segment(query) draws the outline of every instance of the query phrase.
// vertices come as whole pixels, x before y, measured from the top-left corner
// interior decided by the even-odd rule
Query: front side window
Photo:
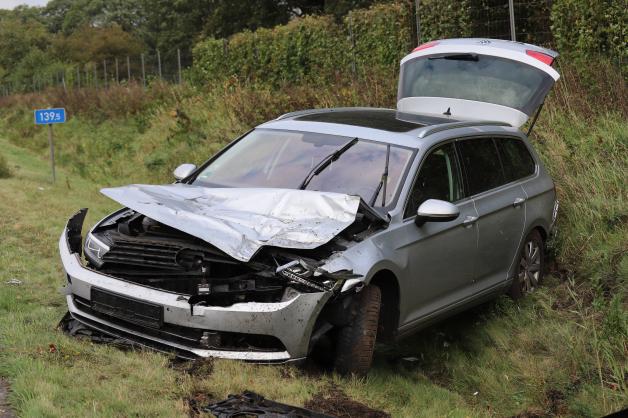
[[[386,164],[388,144],[345,137],[307,132],[284,131],[265,129],[256,129],[229,148],[208,165],[194,180],[194,184],[213,187],[264,188],[281,188],[296,189],[301,187],[304,181],[316,166],[327,157],[344,147],[346,148],[341,154],[308,182],[306,189],[342,193],[361,196],[367,203],[373,202],[375,206],[389,205],[393,203],[413,155],[413,150],[397,146],[390,146],[388,173],[386,185],[386,197],[384,202],[384,187],[380,185]]]
[[[505,178],[505,182],[511,182],[528,176],[534,174],[536,167],[535,163],[529,151],[523,141],[515,138],[500,138],[496,140],[504,170]]]
[[[450,202],[454,202],[462,198],[462,185],[460,181],[460,173],[454,145],[452,143],[441,146],[433,151],[426,157],[421,166],[411,191],[405,213],[406,218],[416,215],[419,206],[428,199],[436,199]]]
[[[459,148],[461,158],[465,171],[468,189],[467,196],[478,194],[504,184],[502,169],[497,149],[492,138],[477,138],[459,141],[457,144]]]

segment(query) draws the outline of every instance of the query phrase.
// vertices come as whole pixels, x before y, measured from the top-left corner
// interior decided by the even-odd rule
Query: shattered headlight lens
[[[93,236],[91,232],[87,236],[85,241],[84,250],[85,254],[90,260],[98,263],[102,262],[103,257],[110,249],[110,247],[97,238]]]
[[[290,281],[310,288],[322,292],[331,290],[316,281],[312,280],[313,272],[297,262],[287,264],[284,268],[278,268],[276,272]]]
[[[302,260],[295,260],[277,268],[276,273],[293,283],[296,283],[309,288],[322,292],[339,290],[347,278],[355,277],[351,272],[346,272],[330,273],[316,266],[310,266]]]

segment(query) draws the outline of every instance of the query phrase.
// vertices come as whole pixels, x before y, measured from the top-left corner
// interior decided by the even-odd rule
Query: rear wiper
[[[463,53],[461,54],[456,54],[437,56],[429,57],[428,60],[444,59],[448,60],[469,61],[479,61],[479,58],[477,54]]]
[[[387,150],[384,171],[382,174],[381,179],[374,194],[369,201],[369,206],[373,207],[382,188],[383,188],[382,205],[380,206],[385,207],[386,192],[386,188],[388,177],[389,166],[390,148],[391,150],[390,144],[387,144]]]
[[[358,138],[354,138],[354,139],[350,141],[341,148],[330,154],[321,160],[308,174],[298,189],[305,190],[308,185],[314,177],[320,173],[333,162],[337,160],[341,155],[353,146],[358,142]]]

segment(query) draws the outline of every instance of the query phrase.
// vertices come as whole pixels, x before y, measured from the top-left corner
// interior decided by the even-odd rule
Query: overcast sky
[[[43,6],[47,4],[49,0],[0,0],[0,9],[12,9],[19,5],[25,4],[31,6]]]

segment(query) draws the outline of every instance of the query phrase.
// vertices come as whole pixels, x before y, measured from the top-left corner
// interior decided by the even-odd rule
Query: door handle
[[[468,228],[472,226],[478,219],[478,217],[476,216],[468,216],[463,220],[462,225],[466,228]]]
[[[524,202],[525,204],[526,199],[524,198],[519,197],[514,200],[513,205],[515,208],[520,207]]]

